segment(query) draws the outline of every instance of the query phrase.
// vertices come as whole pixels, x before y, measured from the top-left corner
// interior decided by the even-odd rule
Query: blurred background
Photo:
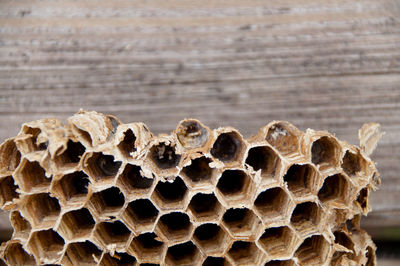
[[[183,0],[126,1],[66,0],[0,0],[0,140],[17,134],[23,122],[48,117],[55,117],[64,120],[82,108],[116,115],[124,122],[143,121],[156,133],[172,131],[180,120],[187,117],[197,118],[210,127],[231,125],[237,128],[247,137],[272,120],[288,120],[303,130],[310,128],[329,131],[353,144],[358,144],[357,131],[365,122],[379,122],[386,133],[373,156],[381,173],[382,183],[380,190],[372,194],[372,212],[363,220],[363,224],[377,243],[379,260],[382,265],[398,265],[400,254],[400,3],[396,0],[287,0],[273,1],[251,0],[223,0],[205,1]],[[0,213],[0,240],[7,240],[12,232],[6,213]]]

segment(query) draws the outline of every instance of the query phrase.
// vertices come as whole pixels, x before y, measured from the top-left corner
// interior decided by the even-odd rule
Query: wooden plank
[[[373,211],[364,222],[369,229],[396,225],[400,218],[400,181],[398,177],[400,156],[400,6],[398,1],[359,0],[355,1],[288,0],[271,2],[258,0],[212,1],[205,2],[176,0],[138,1],[98,1],[94,0],[72,1],[27,0],[16,1],[2,0],[0,6],[0,139],[16,135],[22,122],[53,116],[64,119],[82,107],[116,115],[126,122],[143,121],[156,133],[172,131],[179,120],[188,117],[196,117],[211,127],[232,125],[248,136],[271,120],[278,119],[291,121],[300,128],[326,129],[337,134],[339,138],[357,144],[357,130],[364,122],[380,122],[386,134],[374,155],[382,175],[382,188],[372,196]],[[4,220],[3,225],[9,228],[9,224]]]

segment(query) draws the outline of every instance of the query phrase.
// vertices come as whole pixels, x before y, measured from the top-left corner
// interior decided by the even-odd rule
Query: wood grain
[[[196,117],[211,127],[232,125],[248,136],[271,120],[289,120],[300,128],[326,129],[337,134],[339,138],[357,144],[357,131],[364,122],[380,122],[386,133],[373,157],[377,161],[383,180],[381,189],[372,196],[373,211],[364,222],[368,228],[399,225],[400,217],[400,163],[400,3],[395,0],[338,1],[304,0],[265,1],[258,0],[210,1],[176,0],[136,1],[102,1],[88,0],[76,1],[24,0],[16,1],[0,0],[0,138],[4,139],[17,133],[22,122],[53,116],[64,119],[82,108],[118,115],[124,122],[143,121],[156,133],[172,131],[178,121],[186,117]],[[2,227],[10,228],[5,220]]]

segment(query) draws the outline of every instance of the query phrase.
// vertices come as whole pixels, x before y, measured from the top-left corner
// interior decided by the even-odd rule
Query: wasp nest
[[[366,124],[359,132],[361,144],[359,148],[339,140],[329,132],[309,130],[302,132],[288,122],[275,121],[260,129],[259,133],[246,141],[235,128],[228,127],[211,130],[197,120],[187,119],[181,122],[172,134],[154,136],[143,123],[123,124],[113,116],[81,111],[70,118],[66,127],[55,119],[45,119],[24,124],[18,136],[7,140],[0,146],[0,202],[2,209],[9,211],[14,232],[12,238],[1,246],[1,258],[9,265],[59,264],[140,265],[149,264],[178,265],[375,265],[375,246],[368,235],[359,226],[360,216],[369,213],[369,193],[379,185],[379,174],[369,156],[381,134],[377,124]]]

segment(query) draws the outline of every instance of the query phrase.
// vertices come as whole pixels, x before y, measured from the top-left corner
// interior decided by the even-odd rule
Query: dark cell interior
[[[296,225],[309,221],[315,224],[317,223],[318,215],[318,206],[313,202],[307,202],[299,204],[298,204],[294,210],[291,217],[291,222]]]
[[[367,207],[368,199],[368,192],[369,192],[367,187],[366,187],[362,189],[361,190],[357,198],[357,201],[360,205],[362,209],[365,209]]]
[[[130,156],[131,153],[136,151],[136,145],[135,147],[136,137],[131,129],[129,129],[124,133],[124,137],[120,144],[118,146],[121,151],[126,155],[124,156]]]
[[[317,140],[313,143],[311,148],[312,162],[317,165],[318,164],[325,163],[334,164],[334,159],[336,146],[331,138],[325,136]]]
[[[68,163],[77,163],[80,161],[81,157],[85,151],[85,147],[79,142],[74,142],[70,140],[69,140],[67,144],[67,148],[64,153],[65,162]]]
[[[65,196],[66,200],[68,200],[75,196],[79,196],[88,194],[88,189],[89,181],[88,177],[84,172],[80,171],[81,172],[75,172],[67,175],[62,178],[61,183],[61,188],[63,189]]]
[[[1,145],[0,150],[0,169],[2,169],[6,170],[13,171],[16,169],[20,162],[21,158],[21,154],[17,148],[14,141],[12,140],[8,140]]]
[[[204,261],[202,265],[205,266],[222,266],[226,265],[226,260],[224,258],[218,257],[207,257],[205,261]]]
[[[218,182],[217,187],[223,194],[235,194],[241,191],[243,188],[245,184],[246,178],[248,178],[244,172],[240,170],[227,170],[225,171],[224,171]]]
[[[100,175],[105,176],[112,176],[116,175],[122,163],[123,162],[118,161],[114,161],[114,157],[112,155],[108,155],[100,154],[99,155],[96,160],[96,164],[100,171],[101,172]]]
[[[168,182],[159,182],[156,187],[155,190],[160,197],[166,201],[178,201],[183,199],[187,192],[187,188],[184,183],[180,177],[177,177],[172,183]]]
[[[32,196],[31,200],[27,206],[27,210],[32,212],[32,216],[39,222],[46,218],[47,217],[52,216],[58,216],[59,214],[61,209],[57,199],[52,197],[47,193],[40,193],[42,194],[37,194],[33,196]]]
[[[223,162],[229,162],[233,161],[238,157],[238,153],[239,153],[242,147],[241,139],[239,135],[238,134],[234,132],[229,132],[231,133],[224,133],[219,135],[212,148],[210,152],[213,156]]]
[[[209,223],[210,224],[204,224],[200,226],[195,230],[194,235],[197,239],[202,240],[210,240],[216,237],[219,233],[221,229],[220,228],[218,225]]]
[[[283,199],[286,198],[285,192],[279,187],[275,187],[267,190],[259,194],[254,203],[255,206],[259,208],[268,207],[272,207],[274,208],[284,204]],[[276,206],[274,204],[278,203]]]
[[[251,248],[251,244],[250,242],[242,241],[237,241],[235,242],[234,242],[230,250],[229,251],[230,254],[235,253],[240,253],[249,254],[246,256],[251,256],[250,253]]]
[[[268,173],[269,174],[274,175],[274,173],[276,169],[278,158],[274,151],[270,148],[266,146],[264,147],[255,147],[250,149],[246,160],[246,164],[250,165],[256,171],[260,170],[261,169],[262,174]]]
[[[137,219],[142,220],[147,220],[155,218],[158,215],[158,211],[150,201],[146,199],[140,199],[129,203],[127,210],[133,212]]]
[[[135,261],[136,263],[136,258],[126,253],[122,253],[116,252],[114,256],[107,254],[106,253],[105,257],[114,264],[110,264],[113,265],[134,265]],[[107,265],[109,264],[104,264]],[[103,265],[102,263],[101,265]],[[141,265],[143,265],[142,263]]]
[[[0,203],[1,205],[7,202],[9,202],[19,197],[19,193],[17,192],[18,186],[16,185],[12,176],[9,176],[0,181],[0,194],[1,192],[0,199]]]
[[[30,255],[25,251],[20,243],[13,243],[6,248],[4,252],[5,257],[7,261],[10,265],[29,265],[27,264],[34,265],[35,261],[32,255]]]
[[[335,243],[337,243],[345,247],[350,250],[353,250],[354,247],[354,243],[353,242],[347,234],[346,236],[346,233],[338,231],[337,231],[335,232],[334,233],[335,239]]]
[[[268,262],[263,266],[290,266],[295,265],[293,261],[289,260],[273,260]]]
[[[26,161],[26,163],[21,173],[25,187],[39,187],[50,184],[51,178],[47,178],[45,175],[45,170],[41,167],[39,163],[35,161],[31,162],[30,161]]]
[[[173,260],[178,261],[183,260],[186,258],[192,258],[195,256],[197,249],[194,244],[190,241],[182,244],[180,244],[173,246],[168,249],[168,254]]]
[[[294,193],[299,192],[303,192],[305,193],[310,191],[313,184],[314,175],[314,171],[310,165],[303,165],[293,164],[288,170],[284,177],[284,181],[287,182],[289,190]]]
[[[337,175],[330,176],[326,178],[321,189],[319,190],[318,195],[319,199],[323,202],[336,199],[339,198],[346,192],[347,188],[347,182],[343,176],[339,174],[335,174]]]
[[[314,258],[310,256],[315,256],[313,257],[317,258],[322,256],[322,251],[324,240],[323,236],[319,235],[314,235],[310,237],[309,237],[303,241],[303,242],[297,250],[295,254],[299,259],[300,261],[313,259]]]
[[[92,216],[89,211],[85,208],[69,212],[65,214],[64,213],[62,220],[66,223],[67,223],[69,227],[73,227],[72,226],[76,228],[83,229],[93,228],[95,224],[95,222]]]
[[[155,239],[158,236],[154,233],[144,233],[135,238],[135,241],[142,247],[146,249],[158,248],[159,247],[163,245],[163,243]]]
[[[121,222],[119,221],[117,221],[112,223],[106,222],[102,224],[105,233],[106,232],[112,238],[114,237],[125,236],[129,234],[130,234],[130,232],[128,228]]]
[[[361,161],[359,155],[351,153],[350,151],[346,151],[345,155],[343,158],[343,160],[342,167],[346,174],[350,176],[356,175],[360,170],[361,172]]]
[[[160,220],[168,229],[170,231],[175,231],[188,229],[191,223],[190,222],[189,218],[186,214],[177,212],[172,212],[174,213],[167,214],[161,217]]]
[[[285,231],[285,227],[272,227],[274,228],[270,228],[266,229],[262,236],[259,238],[262,240],[266,240],[271,239],[274,241],[282,237]]]
[[[134,189],[147,189],[151,187],[153,183],[153,179],[149,178],[143,177],[140,172],[141,168],[139,166],[128,164],[125,168],[120,178],[120,179],[123,184],[128,186]]]
[[[208,180],[211,178],[213,170],[209,167],[209,163],[211,162],[211,159],[204,157],[199,157],[201,158],[197,158],[192,161],[191,165],[184,167],[182,171],[191,181],[195,182],[199,182]]]
[[[111,188],[98,192],[98,195],[101,199],[103,203],[104,201],[105,207],[121,207],[123,206],[125,201],[124,196],[120,191],[119,189],[115,187],[111,187]]]
[[[206,213],[215,209],[215,208],[218,203],[217,198],[213,195],[215,194],[208,194],[198,193],[192,198],[189,207],[195,212],[199,214],[204,213]]]
[[[232,223],[243,222],[243,225],[245,221],[246,221],[250,211],[248,209],[244,208],[238,208],[236,209],[232,208],[228,210],[227,210],[223,216],[223,221],[228,224]]]
[[[150,151],[152,160],[153,160],[158,167],[162,169],[166,169],[176,167],[179,163],[181,157],[182,156],[175,153],[175,146],[168,145],[164,143],[161,143],[156,146],[153,146]]]
[[[87,241],[83,242],[73,243],[69,245],[67,250],[66,255],[72,259],[70,260],[74,263],[86,263],[90,262],[94,263],[94,260],[93,255],[99,256],[102,252],[98,247],[89,241]]]

